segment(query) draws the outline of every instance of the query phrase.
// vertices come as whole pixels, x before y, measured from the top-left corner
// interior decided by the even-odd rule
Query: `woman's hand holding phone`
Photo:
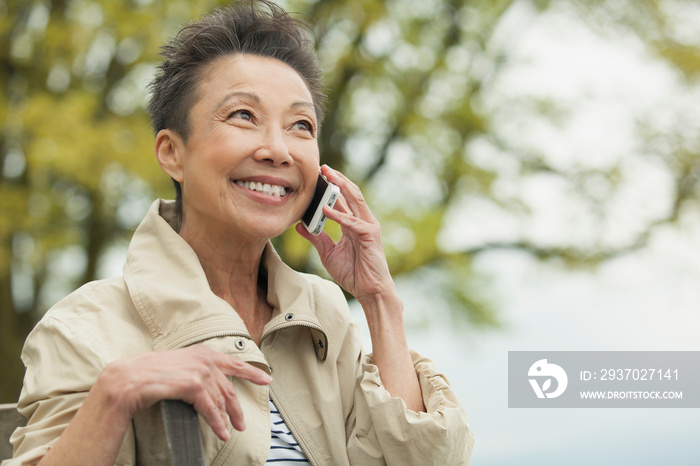
[[[394,285],[391,277],[381,241],[380,225],[369,209],[359,188],[341,173],[325,165],[320,169],[328,181],[339,188],[338,201],[333,209],[322,204],[322,215],[340,224],[343,235],[336,244],[327,233],[322,232],[317,236],[310,234],[308,230],[301,225],[297,225],[297,231],[311,242],[319,253],[322,263],[334,280],[359,301],[366,297],[376,295],[377,293],[394,292]]]

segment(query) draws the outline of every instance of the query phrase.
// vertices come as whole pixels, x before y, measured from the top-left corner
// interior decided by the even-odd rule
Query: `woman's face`
[[[244,54],[219,58],[205,69],[198,89],[200,98],[190,112],[191,133],[179,159],[181,183],[183,194],[184,227],[197,229],[203,234],[243,235],[252,238],[267,239],[278,235],[300,218],[310,201],[315,186],[319,168],[319,154],[317,142],[318,127],[311,94],[300,75],[288,65],[275,59]]]

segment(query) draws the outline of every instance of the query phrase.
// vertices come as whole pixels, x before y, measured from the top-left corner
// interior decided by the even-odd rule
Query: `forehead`
[[[248,54],[237,54],[221,57],[206,65],[202,72],[201,78],[198,85],[198,98],[195,106],[202,104],[206,106],[216,105],[230,93],[235,92],[247,92],[267,101],[281,105],[286,105],[292,102],[307,102],[313,105],[313,98],[303,78],[292,67],[277,59]]]

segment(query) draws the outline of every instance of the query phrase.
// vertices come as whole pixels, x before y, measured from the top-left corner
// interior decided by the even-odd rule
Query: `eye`
[[[313,125],[309,122],[305,120],[302,120],[295,122],[293,126],[293,129],[305,131],[310,133],[313,134]]]
[[[252,113],[250,111],[246,110],[236,110],[229,115],[229,118],[239,118],[248,121],[252,121],[253,117]]]

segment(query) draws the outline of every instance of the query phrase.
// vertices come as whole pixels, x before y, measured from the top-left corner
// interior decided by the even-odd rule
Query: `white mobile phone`
[[[340,191],[338,187],[327,181],[325,177],[319,173],[314,195],[308,208],[302,217],[301,221],[305,227],[311,234],[316,235],[320,234],[326,221],[326,218],[322,210],[324,206],[333,207],[339,195]]]

